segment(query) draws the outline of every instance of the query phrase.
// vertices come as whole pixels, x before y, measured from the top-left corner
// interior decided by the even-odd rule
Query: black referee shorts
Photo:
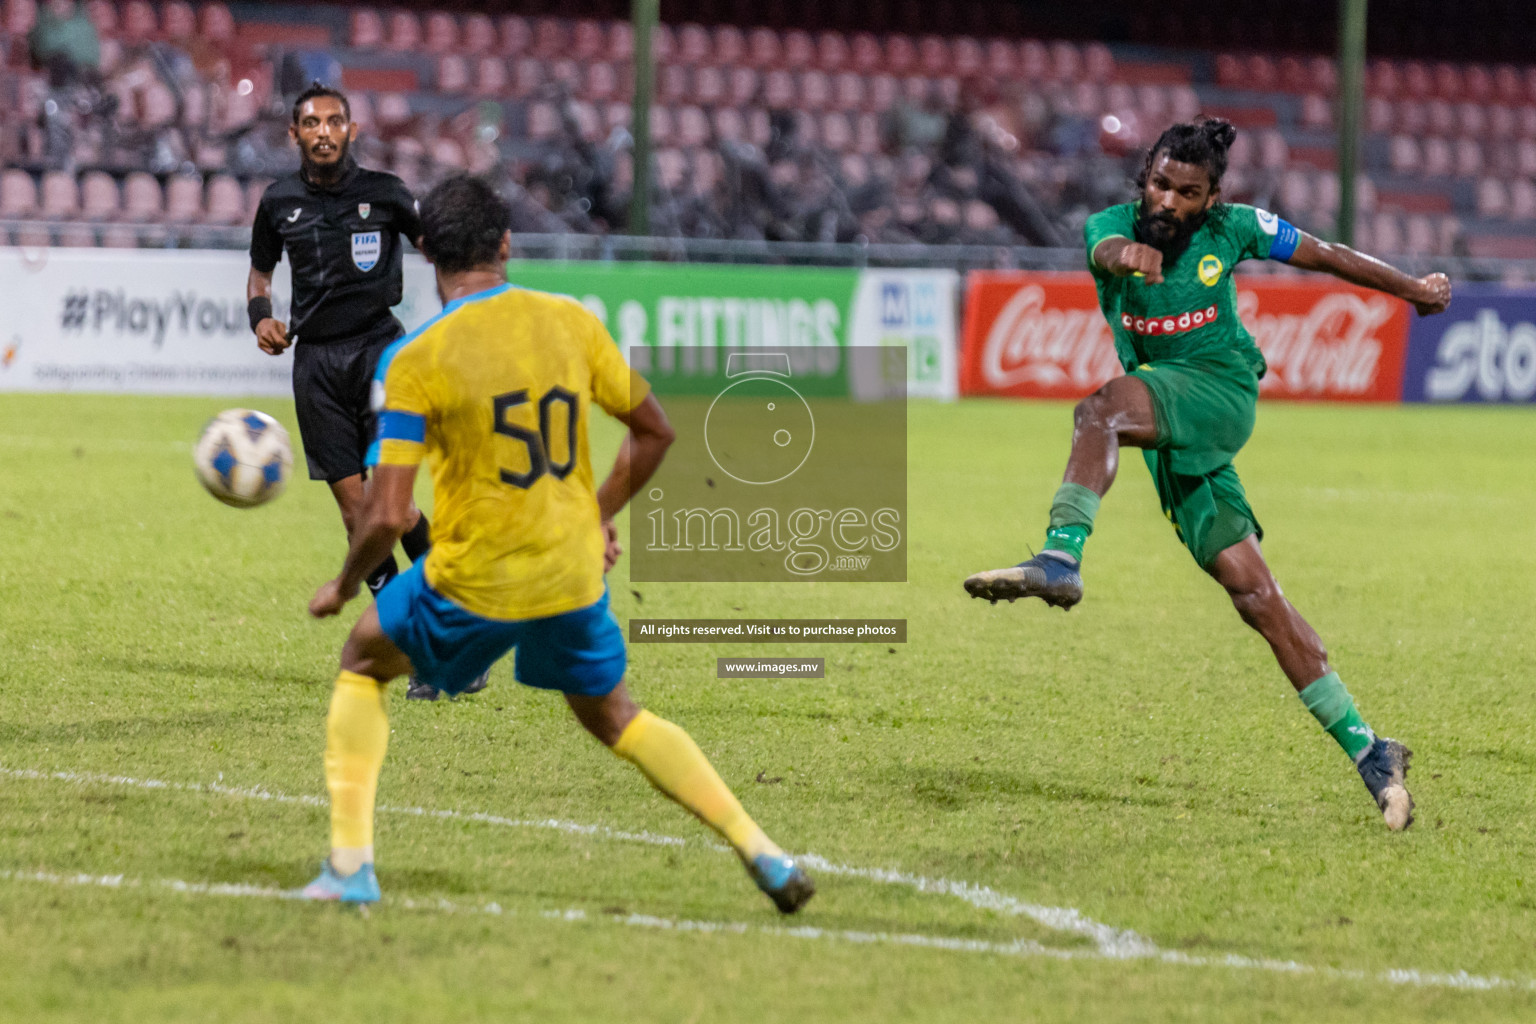
[[[381,327],[355,338],[323,342],[299,341],[295,347],[293,383],[298,423],[310,478],[331,483],[365,472],[365,454],[374,438],[376,419],[370,403],[372,379],[382,350],[405,333],[403,326],[391,316]]]

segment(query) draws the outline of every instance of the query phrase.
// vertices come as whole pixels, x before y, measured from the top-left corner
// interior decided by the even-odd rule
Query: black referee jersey
[[[402,235],[414,242],[422,233],[416,203],[401,179],[389,173],[360,168],[349,155],[339,180],[326,188],[309,183],[299,171],[280,178],[265,190],[255,217],[250,254],[253,268],[269,275],[286,248],[292,272],[292,308],[287,327],[302,345],[354,338],[378,330],[402,296]]]

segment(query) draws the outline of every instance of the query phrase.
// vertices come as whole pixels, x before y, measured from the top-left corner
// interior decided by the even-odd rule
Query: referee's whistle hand
[[[261,320],[257,325],[256,333],[258,346],[263,352],[273,356],[279,355],[290,346],[292,342],[288,339],[286,324],[271,317]]]

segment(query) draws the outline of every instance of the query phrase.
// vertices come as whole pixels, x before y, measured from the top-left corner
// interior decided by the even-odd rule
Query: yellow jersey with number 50
[[[549,617],[590,605],[603,595],[603,539],[588,448],[587,417],[591,402],[613,415],[629,412],[645,398],[649,386],[627,364],[599,320],[572,298],[503,285],[452,301],[434,319],[384,350],[374,379],[379,428],[370,464],[416,466],[426,459],[433,479],[432,547],[425,564],[426,581],[439,593],[479,616],[508,620]]]

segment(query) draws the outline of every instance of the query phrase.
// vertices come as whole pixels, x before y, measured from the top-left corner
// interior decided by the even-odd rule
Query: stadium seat
[[[1401,253],[1404,248],[1403,234],[1398,218],[1391,213],[1381,212],[1372,216],[1371,240],[1376,251],[1389,256]]]
[[[866,112],[857,115],[854,122],[854,134],[853,145],[856,152],[863,155],[870,156],[880,152],[883,148],[878,115]]]
[[[649,113],[651,138],[653,145],[660,147],[675,145],[676,135],[675,124],[672,110],[666,106],[653,105]]]
[[[712,121],[715,133],[719,139],[732,142],[743,142],[746,138],[746,122],[740,111],[731,107],[722,107],[714,110],[712,116]]]
[[[385,40],[385,26],[382,14],[376,9],[369,7],[360,7],[353,10],[349,18],[349,28],[348,43],[352,48],[362,50],[377,50],[383,47]]]
[[[1377,59],[1368,62],[1365,80],[1365,88],[1368,95],[1377,96],[1390,101],[1398,99],[1402,90],[1402,83],[1396,67],[1390,60]]]
[[[854,144],[854,133],[847,116],[837,112],[822,114],[818,124],[818,136],[823,146],[837,154],[846,153]]]
[[[532,53],[542,59],[549,60],[567,56],[569,40],[565,22],[559,19],[548,17],[541,17],[533,21]]]
[[[740,29],[732,25],[719,25],[712,30],[712,62],[723,67],[732,67],[744,60],[746,53],[746,40]]]
[[[878,74],[868,80],[867,109],[881,114],[895,105],[901,94],[901,87],[895,78],[886,74]]]
[[[943,37],[931,34],[922,36],[917,43],[918,53],[917,70],[928,77],[936,77],[950,73],[952,57],[948,42]]]
[[[568,91],[575,92],[581,87],[582,68],[576,61],[567,57],[562,57],[547,63],[546,67],[548,82],[564,85]]]
[[[569,56],[581,61],[600,59],[606,55],[607,41],[602,24],[592,19],[580,19],[572,25]]]
[[[1460,68],[1447,62],[1438,62],[1431,69],[1434,95],[1443,102],[1458,102],[1464,96],[1464,81]]]
[[[723,163],[719,153],[706,149],[693,151],[690,157],[692,188],[696,195],[707,196],[711,195],[719,185],[723,176]]]
[[[781,43],[777,33],[767,27],[756,27],[747,34],[747,52],[744,58],[751,66],[761,70],[773,69],[781,65],[783,56]]]
[[[386,21],[386,35],[384,49],[397,52],[415,52],[421,49],[423,44],[421,25],[416,15],[407,10],[396,9],[390,12]]]
[[[199,36],[206,41],[221,45],[232,43],[236,35],[236,24],[232,13],[227,5],[221,1],[203,4],[199,16]]]
[[[465,58],[458,54],[445,54],[438,59],[436,82],[437,92],[449,94],[461,94],[469,91],[471,81],[469,67]]]
[[[1493,85],[1494,93],[1499,102],[1509,105],[1518,105],[1527,101],[1527,94],[1519,70],[1512,65],[1502,64],[1493,70]]]
[[[898,76],[906,75],[917,67],[917,52],[915,44],[909,36],[896,34],[885,37],[883,51],[883,67],[886,72]]]
[[[1365,100],[1365,113],[1366,133],[1371,134],[1388,134],[1392,132],[1396,124],[1397,113],[1395,103],[1380,96],[1371,96]]]
[[[1484,107],[1486,118],[1486,131],[1489,137],[1498,140],[1506,140],[1514,136],[1518,130],[1518,121],[1514,110],[1508,106],[1497,104]]]
[[[865,75],[873,74],[881,69],[884,61],[884,55],[879,40],[873,34],[866,32],[858,32],[851,36],[849,42],[849,65],[852,71]]]
[[[0,219],[26,219],[36,215],[38,204],[38,190],[35,181],[26,171],[16,168],[9,168],[0,173]]]
[[[865,78],[853,72],[840,72],[833,81],[833,104],[836,109],[851,112],[862,109],[866,99]]]
[[[797,91],[801,107],[812,112],[819,112],[828,108],[832,98],[831,85],[825,73],[809,69],[799,74],[799,87]]]
[[[816,49],[811,36],[803,30],[793,29],[785,33],[782,40],[783,65],[791,70],[800,71],[815,65]]]
[[[1479,216],[1490,218],[1502,218],[1510,212],[1512,201],[1511,190],[1507,188],[1503,182],[1494,178],[1484,178],[1479,181],[1476,189],[1475,208]]]
[[[1407,217],[1404,226],[1403,253],[1412,256],[1427,256],[1435,253],[1437,249],[1437,236],[1434,224],[1429,217],[1420,214]]]
[[[1515,149],[1516,159],[1516,173],[1522,177],[1536,177],[1536,141],[1529,139],[1522,139],[1517,142]]]
[[[159,182],[147,172],[135,171],[125,177],[123,185],[123,217],[137,223],[155,223],[162,218],[164,211],[164,196]]]
[[[1457,122],[1455,109],[1450,103],[1440,99],[1436,99],[1429,102],[1426,106],[1428,117],[1428,130],[1431,134],[1447,137],[1455,135],[1457,131]]]
[[[518,57],[526,53],[531,49],[533,36],[532,27],[526,18],[516,15],[504,15],[496,21],[498,39],[496,51],[500,56]]]
[[[99,170],[93,170],[82,175],[79,183],[80,189],[80,212],[82,217],[94,221],[105,221],[114,219],[119,215],[121,198],[119,187],[110,174]]]
[[[1417,139],[1412,136],[1399,134],[1390,138],[1388,158],[1390,169],[1397,174],[1412,175],[1421,173],[1424,161]]]
[[[629,126],[633,115],[632,104],[624,102],[609,102],[601,108],[602,122],[606,131],[610,132],[621,128],[627,130]]]
[[[149,41],[157,35],[158,27],[155,9],[147,0],[129,0],[121,7],[118,33],[126,41],[135,43]]]
[[[169,223],[177,225],[193,224],[202,220],[203,212],[203,180],[199,177],[178,174],[171,177],[166,184],[164,218]]]
[[[1277,194],[1281,214],[1295,218],[1313,211],[1316,207],[1309,173],[1301,168],[1290,168],[1282,174]]]
[[[677,48],[675,59],[681,64],[694,65],[706,62],[711,58],[711,41],[707,30],[702,26],[695,23],[688,23],[679,27],[676,34]]]
[[[530,56],[524,56],[513,60],[511,95],[520,98],[528,97],[544,84],[546,70],[543,62]]]
[[[666,194],[676,194],[682,191],[688,168],[688,161],[684,153],[675,148],[665,147],[656,150],[654,156],[656,185]]]
[[[816,54],[815,63],[822,71],[833,74],[843,71],[851,59],[851,52],[848,40],[842,33],[826,31],[819,34],[816,39]]]
[[[1202,103],[1198,94],[1193,87],[1186,85],[1176,85],[1168,88],[1167,93],[1169,108],[1170,122],[1188,122],[1193,120],[1201,113]]]
[[[710,139],[710,125],[706,114],[700,107],[692,105],[683,105],[676,112],[677,143],[684,148],[693,148],[705,145]]]
[[[962,36],[953,40],[951,46],[951,63],[949,72],[962,78],[967,78],[982,73],[986,65],[985,54],[978,39],[967,36]]]
[[[36,0],[5,0],[0,26],[3,26],[4,32],[18,38],[23,37],[32,29],[36,19]]]
[[[216,174],[209,180],[206,191],[206,205],[205,220],[211,224],[231,226],[246,222],[245,198],[243,191],[237,179],[227,174]]]
[[[1216,84],[1222,88],[1235,89],[1241,89],[1247,87],[1246,73],[1242,60],[1235,54],[1225,52],[1217,54],[1214,64]]]
[[[475,95],[488,98],[506,95],[509,91],[510,84],[505,60],[497,56],[482,56],[475,62],[475,73],[473,91]]]
[[[88,17],[91,22],[96,29],[99,36],[104,37],[114,36],[118,33],[119,22],[117,9],[111,0],[90,0],[85,5]]]
[[[674,59],[676,51],[675,37],[669,26],[663,23],[655,25],[652,32],[652,52],[653,58],[658,65],[668,63]]]
[[[1428,66],[1420,61],[1407,61],[1402,63],[1400,72],[1404,93],[1413,98],[1423,100],[1431,98],[1435,92],[1433,76]]]
[[[1463,98],[1474,103],[1483,104],[1491,103],[1495,99],[1492,73],[1485,65],[1471,64],[1462,68]]]
[[[437,55],[452,53],[459,48],[459,27],[455,18],[450,14],[440,11],[428,13],[423,27],[424,33],[422,48],[426,53]]]
[[[1456,141],[1454,145],[1454,174],[1459,177],[1476,177],[1484,171],[1484,160],[1482,147],[1476,140],[1464,138]]]
[[[1459,104],[1455,107],[1454,118],[1455,126],[1462,135],[1473,138],[1480,138],[1486,134],[1488,126],[1486,113],[1491,109],[1479,103],[1467,101]]]
[[[459,45],[460,52],[469,56],[479,56],[488,54],[496,50],[497,38],[495,26],[489,16],[479,12],[468,14],[462,23]]]
[[[1423,162],[1422,173],[1430,177],[1446,177],[1452,174],[1455,166],[1453,149],[1447,140],[1436,137],[1428,137],[1422,143]]]
[[[1301,104],[1300,124],[1304,127],[1322,130],[1331,128],[1333,124],[1332,103],[1328,97],[1319,93],[1307,93],[1302,97]]]
[[[184,0],[169,0],[161,6],[161,32],[167,40],[182,41],[190,39],[197,35],[197,18],[192,6]]]
[[[1506,211],[1510,219],[1522,222],[1536,220],[1536,187],[1529,179],[1521,177],[1514,180],[1509,186],[1509,201]],[[1491,214],[1492,217],[1500,214]]]
[[[1311,194],[1313,209],[1331,221],[1337,213],[1340,203],[1340,187],[1336,173],[1324,171],[1313,171],[1310,176]],[[1357,184],[1357,208],[1359,208],[1359,189]]]
[[[679,64],[669,64],[656,68],[655,91],[655,98],[661,102],[670,105],[679,103],[692,96],[689,68]]]
[[[737,65],[731,68],[729,76],[728,101],[731,106],[743,107],[757,103],[760,81],[758,73],[753,68]]]
[[[621,81],[614,65],[606,61],[596,60],[587,65],[583,94],[584,98],[597,102],[605,102],[624,97],[630,91],[624,87],[627,83]],[[701,69],[701,71],[714,71],[716,78],[720,77],[717,69]],[[721,79],[721,90],[723,93],[723,79]]]
[[[431,140],[427,150],[428,157],[439,171],[457,171],[464,170],[467,164],[467,157],[464,147],[457,140],[446,137],[438,137]]]

